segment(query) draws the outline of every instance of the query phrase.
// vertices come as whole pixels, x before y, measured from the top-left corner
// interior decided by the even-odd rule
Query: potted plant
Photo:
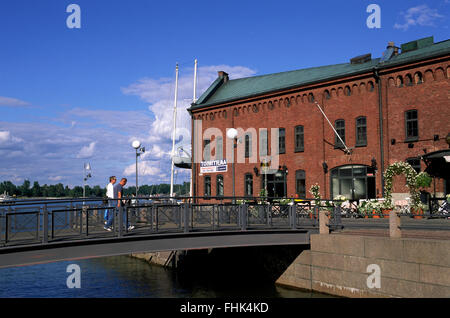
[[[369,213],[367,212],[372,210],[371,203],[368,201],[360,201],[357,210],[358,208],[358,212],[362,217],[367,218],[369,218]]]
[[[384,200],[384,201],[380,203],[381,215],[382,213],[383,218],[389,218],[390,213],[393,209],[394,207],[392,203],[387,201],[388,200]]]

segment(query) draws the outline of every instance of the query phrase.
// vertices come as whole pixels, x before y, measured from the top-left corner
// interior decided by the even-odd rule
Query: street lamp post
[[[91,168],[90,163],[84,163],[84,167],[83,182],[83,198],[87,197],[86,196],[86,184],[88,179],[92,177],[91,172]],[[84,206],[84,201],[83,204]]]
[[[136,199],[138,196],[138,158],[141,154],[145,153],[145,147],[141,147],[141,145],[140,141],[136,140],[132,142],[132,147],[135,148],[136,152]]]
[[[237,146],[237,139],[238,131],[234,128],[232,128],[226,131],[228,132],[226,133],[228,138],[233,140],[233,150],[232,169],[232,187],[233,205],[235,202],[235,149]]]

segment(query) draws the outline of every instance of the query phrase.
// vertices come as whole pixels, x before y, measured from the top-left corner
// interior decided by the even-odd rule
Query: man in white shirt
[[[114,185],[116,182],[116,178],[115,176],[111,176],[109,179],[110,182],[109,183],[106,188],[106,195],[108,199],[114,199]],[[108,209],[105,209],[105,213],[104,217],[105,221],[108,221],[109,217],[110,214],[114,212],[113,209],[115,206],[115,202],[112,200],[108,200]]]

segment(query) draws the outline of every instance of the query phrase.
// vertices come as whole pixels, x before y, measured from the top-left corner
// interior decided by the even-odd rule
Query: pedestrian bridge
[[[72,202],[56,201],[33,204],[29,202],[0,207],[0,267],[19,266],[67,260],[149,252],[234,247],[286,245],[308,245],[310,233],[318,233],[318,221],[311,207],[299,207],[295,205],[269,204],[235,204],[231,203],[215,204],[203,204],[159,202],[152,202],[116,209],[110,208],[98,200],[89,202]],[[115,215],[112,232],[104,229],[104,215],[106,211]],[[135,226],[131,230],[128,225]]]
[[[367,219],[354,208],[346,208],[330,203],[315,205],[313,201],[296,199],[280,201],[262,202],[260,198],[239,202],[232,201],[228,202],[202,203],[167,201],[143,201],[117,209],[109,207],[116,205],[96,199],[71,200],[21,201],[0,204],[0,267],[20,266],[58,261],[150,252],[235,247],[287,245],[310,245],[310,234],[319,233],[319,227],[327,227],[331,230],[342,229],[376,229],[389,232],[389,220],[373,213],[372,218]],[[428,229],[445,238],[450,231],[450,225],[448,213],[441,214],[433,212],[431,208],[428,215],[423,215],[417,220],[407,213],[401,226],[403,230],[419,230]],[[107,211],[115,216],[111,232],[105,229],[104,216]],[[319,226],[319,209],[325,213]]]

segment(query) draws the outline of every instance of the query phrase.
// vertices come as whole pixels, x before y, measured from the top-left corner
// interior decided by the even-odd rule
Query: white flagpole
[[[347,154],[351,154],[351,152],[349,148],[348,149],[345,143],[337,132],[334,127],[331,123],[326,115],[323,111],[321,107],[319,105],[317,101],[315,101],[315,103],[325,118],[328,122],[331,127],[336,135],[342,143],[344,145],[345,149],[345,153]]]
[[[176,73],[175,94],[174,103],[173,124],[173,128],[172,143],[171,164],[171,178],[170,193],[170,197],[174,196],[173,195],[173,191],[174,173],[174,162],[173,157],[175,154],[175,148],[176,128],[177,107],[177,99],[178,79],[178,62],[176,65]]]
[[[197,77],[197,69],[198,63],[197,59],[195,59],[194,64],[194,76],[193,95],[193,103],[197,102],[196,101],[196,95]],[[194,162],[193,162],[191,167],[190,176],[190,195],[192,198],[193,194],[193,165],[196,163]],[[194,152],[193,148],[192,150],[191,148],[191,156],[193,156]],[[191,135],[192,134],[195,132],[191,131]]]

